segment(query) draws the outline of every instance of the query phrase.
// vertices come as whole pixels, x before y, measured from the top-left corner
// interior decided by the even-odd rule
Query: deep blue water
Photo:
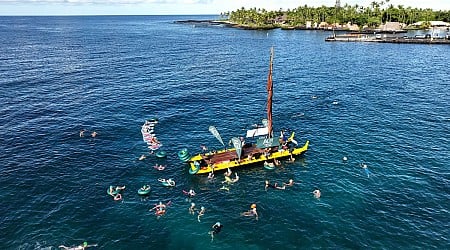
[[[448,45],[373,44],[363,43],[325,43],[326,32],[304,31],[249,31],[213,26],[173,24],[173,20],[196,19],[209,17],[157,16],[99,16],[95,17],[0,17],[0,173],[2,214],[0,218],[0,249],[56,249],[61,244],[73,246],[85,241],[99,244],[98,249],[450,249],[450,243],[450,75],[449,71],[450,49]],[[217,190],[223,178],[218,174],[215,182],[208,183],[205,176],[190,176],[175,154],[184,147],[193,153],[199,152],[201,143],[217,149],[220,145],[208,131],[210,124],[217,127],[225,141],[234,136],[244,135],[245,129],[265,117],[266,93],[265,89],[270,46],[275,48],[274,71],[274,127],[295,129],[299,143],[310,139],[310,150],[293,164],[283,163],[283,167],[272,172],[259,167],[237,170],[241,180],[232,186],[229,193]],[[140,155],[149,153],[140,133],[142,122],[151,117],[160,118],[155,132],[169,156],[164,163],[152,156],[143,161],[137,160]],[[189,203],[181,191],[192,187],[199,193],[191,201],[207,209],[200,223],[188,213]],[[285,190],[264,190],[264,180],[284,182],[293,177],[297,185]],[[126,185],[123,202],[115,202],[105,193],[109,185]],[[156,202],[169,200],[173,203],[159,221],[149,210]],[[259,220],[239,216],[253,203],[258,204]],[[225,226],[212,243],[207,233],[217,220]],[[152,185],[152,194],[146,199],[141,199],[135,191],[145,183]],[[176,188],[162,187],[156,179],[171,177],[177,181]],[[78,137],[81,129],[98,132],[98,137]],[[163,172],[151,167],[158,162],[168,165]],[[369,165],[369,177],[359,165],[362,161]],[[315,200],[311,191],[321,189],[322,197]]]

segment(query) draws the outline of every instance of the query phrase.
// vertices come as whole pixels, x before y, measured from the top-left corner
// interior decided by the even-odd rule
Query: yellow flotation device
[[[287,143],[288,142],[292,141],[295,135],[295,132],[292,132],[291,136],[287,139]]]

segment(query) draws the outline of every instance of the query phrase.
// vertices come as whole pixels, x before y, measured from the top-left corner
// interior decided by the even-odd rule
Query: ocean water
[[[324,39],[330,33],[319,31],[247,31],[218,26],[175,24],[175,20],[216,18],[201,16],[90,16],[84,17],[0,17],[0,173],[2,214],[0,218],[0,249],[57,249],[59,245],[74,246],[86,241],[99,246],[92,249],[450,249],[450,94],[450,47],[446,45],[373,44],[365,43],[325,43]],[[207,131],[210,125],[216,126],[226,142],[232,137],[244,135],[245,130],[265,117],[267,69],[271,45],[275,48],[274,69],[274,127],[293,129],[300,144],[310,139],[310,150],[292,164],[284,163],[278,170],[270,171],[258,166],[236,170],[241,179],[228,192],[220,191],[222,174],[216,172],[216,181],[208,182],[205,176],[191,176],[177,157],[177,152],[185,147],[192,153],[198,153],[202,144],[219,149],[221,144]],[[169,157],[163,161],[150,154],[139,132],[143,122],[153,116],[160,119],[155,131]],[[126,185],[123,201],[115,202],[105,192],[110,185]],[[264,181],[285,182],[293,178],[296,184],[283,190],[264,190]],[[165,216],[158,219],[148,210],[160,201],[171,203]],[[191,202],[207,209],[200,222],[187,212]],[[253,203],[258,205],[259,220],[239,215]],[[225,226],[212,243],[208,232],[217,220]],[[135,193],[144,184],[151,184],[152,192],[146,199]],[[158,178],[174,178],[177,187],[167,189],[158,182]],[[198,194],[190,201],[181,191],[191,188]],[[152,167],[157,163],[168,165],[163,172]],[[321,199],[313,197],[313,189],[321,189]],[[364,162],[368,165],[369,175],[359,166]],[[81,129],[87,130],[85,138],[78,135]],[[99,134],[95,139],[88,135],[93,130]],[[143,161],[137,160],[143,153],[149,156]]]

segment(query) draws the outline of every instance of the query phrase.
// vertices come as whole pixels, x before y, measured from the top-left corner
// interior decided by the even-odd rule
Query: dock
[[[448,36],[444,37],[429,37],[431,36],[423,37],[406,37],[408,36],[401,37],[385,37],[373,36],[358,34],[350,34],[346,35],[339,35],[327,37],[325,40],[327,42],[369,42],[384,43],[419,44],[445,44],[450,45],[450,40]]]

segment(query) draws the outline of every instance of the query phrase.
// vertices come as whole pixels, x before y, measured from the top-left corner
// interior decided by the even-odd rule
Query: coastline
[[[275,25],[259,26],[243,25],[231,22],[227,20],[195,20],[192,19],[188,20],[182,20],[174,21],[174,23],[181,24],[186,24],[196,26],[221,26],[230,28],[234,28],[246,30],[271,30],[275,29],[288,30],[307,30],[343,32],[348,32],[347,34],[331,36],[325,39],[326,42],[365,42],[388,43],[417,44],[450,44],[450,40],[449,37],[418,37],[396,36],[396,34],[403,34],[407,32],[406,30],[374,30],[354,31],[350,31],[346,29],[315,28],[310,28],[302,26],[285,26]],[[375,34],[385,34],[381,37]],[[390,34],[393,36],[387,36],[386,34]]]
[[[199,25],[221,25],[226,27],[242,29],[247,30],[271,30],[275,29],[288,30],[307,30],[328,31],[343,32],[347,32],[363,34],[372,34],[376,33],[385,34],[389,34],[406,33],[406,30],[384,30],[368,29],[361,31],[354,31],[344,28],[321,27],[308,27],[304,25],[294,26],[290,26],[277,24],[267,25],[247,25],[235,23],[227,20],[213,20],[209,19],[201,20],[187,19],[189,20],[178,20],[173,22],[178,24]]]

